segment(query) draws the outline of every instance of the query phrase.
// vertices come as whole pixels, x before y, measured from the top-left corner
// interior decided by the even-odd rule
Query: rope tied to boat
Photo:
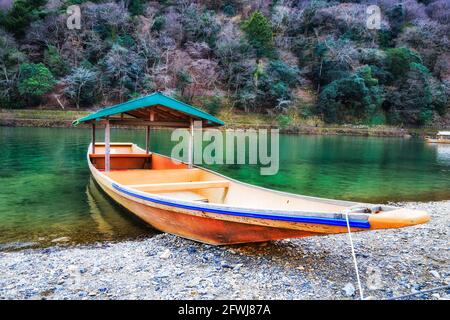
[[[359,270],[355,252],[351,231],[349,219],[349,213],[353,213],[356,211],[369,212],[373,214],[376,214],[383,210],[381,206],[375,206],[371,208],[366,207],[357,205],[349,208],[343,212],[345,213],[347,228],[348,232],[350,245],[353,259],[354,267],[355,271],[359,290],[360,294],[360,300],[364,300],[364,296],[359,274]],[[420,291],[413,292],[408,294],[391,297],[386,300],[395,300],[407,298],[418,295],[421,295],[436,291],[448,289],[450,288],[449,284],[445,285],[436,287]]]
[[[355,251],[353,242],[352,237],[349,219],[349,211],[351,210],[345,210],[344,212],[346,219],[347,228],[349,237],[350,246],[354,264],[355,271],[360,295],[360,300],[363,300],[364,298],[362,287],[360,279],[358,266]]]

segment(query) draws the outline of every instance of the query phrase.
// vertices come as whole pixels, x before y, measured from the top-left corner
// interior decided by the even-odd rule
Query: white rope
[[[354,266],[356,274],[358,285],[359,290],[360,294],[360,299],[362,300],[364,299],[363,294],[363,292],[360,279],[359,274],[358,266],[356,257],[353,243],[350,226],[348,214],[348,211],[345,211],[346,219],[347,226],[350,243],[352,255],[353,257]]]

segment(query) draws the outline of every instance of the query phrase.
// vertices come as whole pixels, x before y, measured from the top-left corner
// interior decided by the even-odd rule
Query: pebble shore
[[[150,238],[127,241],[74,246],[61,244],[43,249],[27,249],[11,252],[0,252],[0,299],[359,299],[359,293],[347,234],[278,241],[259,244],[216,247],[198,243],[167,234],[159,234]],[[433,218],[429,223],[408,228],[356,233],[352,233],[364,294],[367,299],[387,299],[450,284],[449,255],[449,233],[450,201],[422,203],[401,203],[396,205],[428,210]],[[406,299],[450,299],[449,288],[413,296]]]

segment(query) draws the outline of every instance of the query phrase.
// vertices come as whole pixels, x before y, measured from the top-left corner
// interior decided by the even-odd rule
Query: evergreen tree
[[[242,27],[246,34],[249,42],[255,49],[258,57],[267,56],[274,56],[274,48],[272,27],[269,20],[259,11],[255,11],[248,19],[243,22]]]

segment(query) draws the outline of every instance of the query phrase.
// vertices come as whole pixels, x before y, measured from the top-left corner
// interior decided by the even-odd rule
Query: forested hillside
[[[272,1],[264,0],[187,1],[183,0],[149,1],[15,0],[12,6],[5,6],[0,17],[0,108],[28,108],[42,106],[53,108],[87,108],[109,105],[158,90],[166,92],[185,101],[194,103],[214,114],[226,109],[235,112],[255,112],[273,115],[286,125],[297,119],[312,119],[332,123],[419,125],[449,123],[450,63],[450,2],[446,0],[315,1],[287,0]],[[368,16],[366,9],[369,4],[377,4],[381,9],[381,29],[369,30],[366,26]],[[81,29],[68,30],[66,8],[77,3],[81,9]]]

